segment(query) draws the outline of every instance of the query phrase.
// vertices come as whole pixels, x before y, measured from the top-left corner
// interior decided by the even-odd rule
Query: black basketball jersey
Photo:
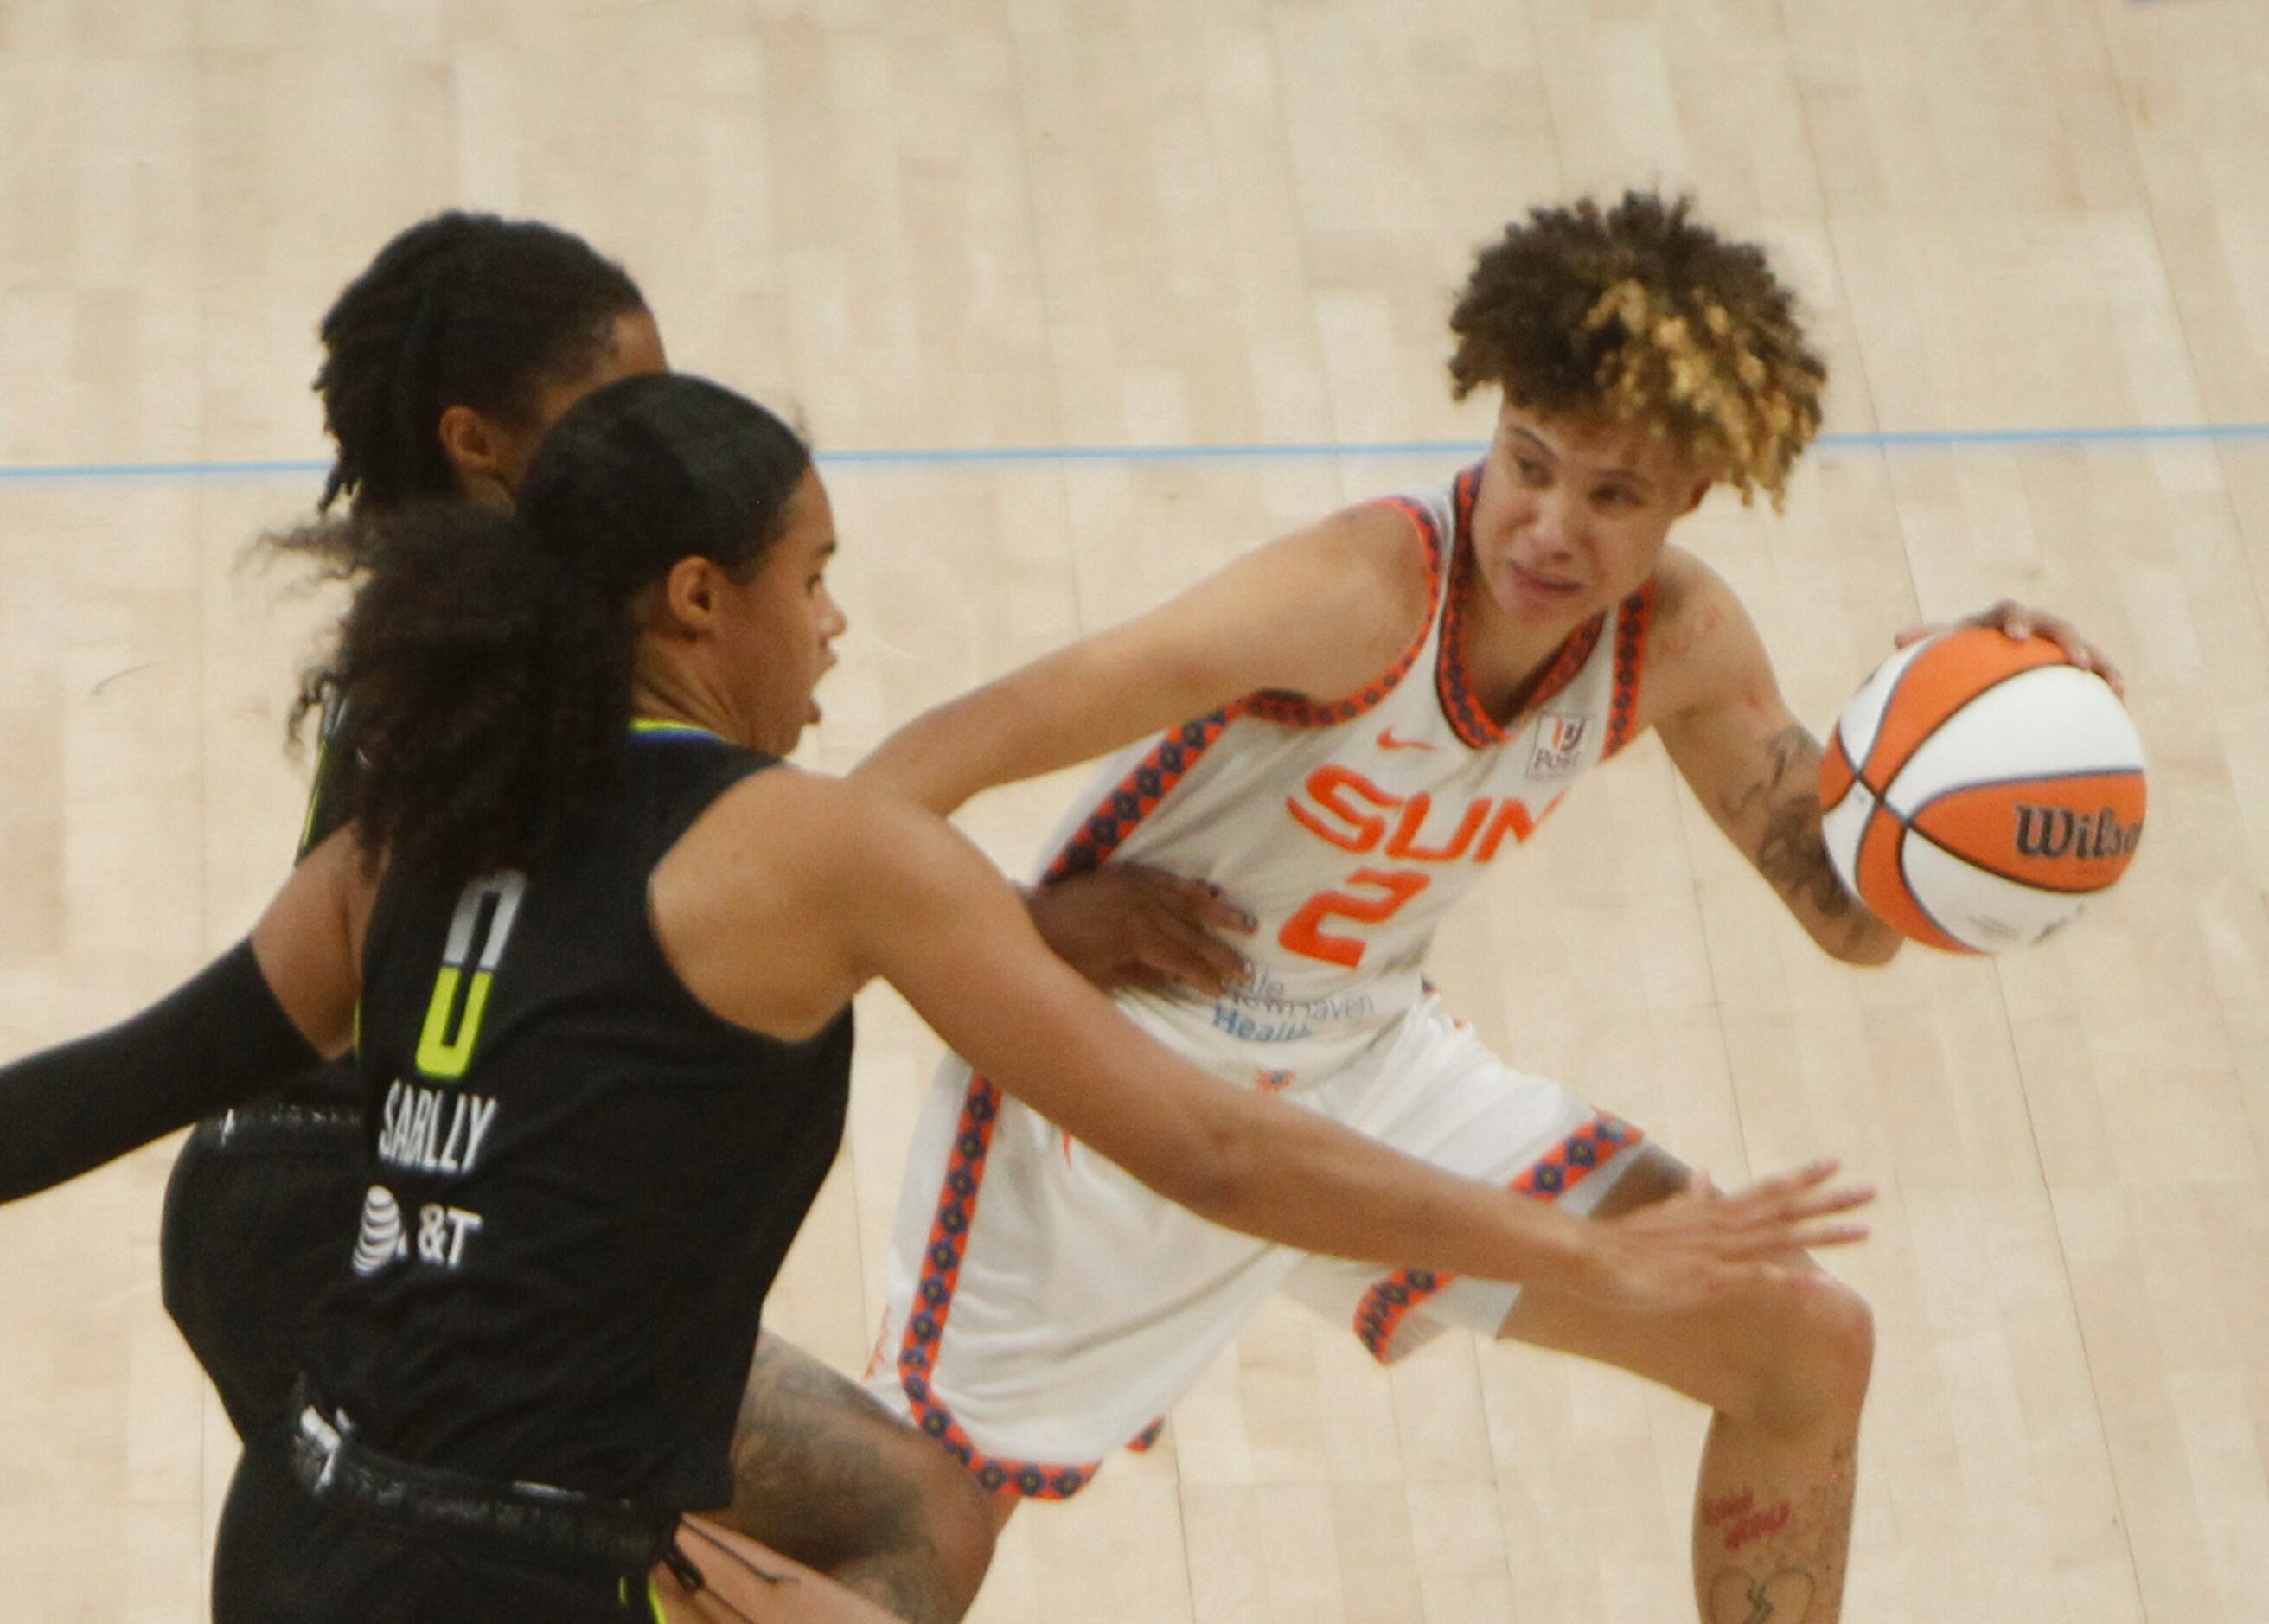
[[[667,963],[651,925],[647,885],[654,866],[718,794],[773,761],[694,729],[635,734],[621,786],[592,829],[525,874],[500,873],[444,896],[398,869],[381,887],[366,946],[358,1044],[372,1172],[351,1270],[324,1302],[309,1365],[319,1386],[367,1444],[403,1458],[496,1479],[543,1483],[675,1510],[721,1507],[731,1498],[728,1446],[767,1289],[837,1151],[843,1125],[853,1034],[849,1011],[804,1044],[775,1042],[724,1021],[696,1000]]]
[[[358,764],[348,752],[337,745],[336,737],[344,702],[335,695],[325,707],[320,723],[310,788],[296,859],[302,859],[350,819]]]
[[[349,820],[356,765],[349,753],[334,746],[338,709],[336,700],[327,706],[321,720],[311,786],[294,861],[299,861]],[[351,1059],[312,1065],[278,1091],[274,1097],[285,1104],[319,1107],[329,1111],[358,1106],[361,1099],[359,1078]]]

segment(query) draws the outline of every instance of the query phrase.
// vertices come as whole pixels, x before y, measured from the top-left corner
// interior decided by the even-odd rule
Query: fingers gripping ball
[[[1989,952],[2031,943],[2060,926],[2125,871],[2141,838],[2147,799],[2140,742],[2119,699],[2100,677],[2069,664],[2056,644],[2039,637],[2014,640],[1996,629],[1965,626],[1902,649],[1866,680],[1843,712],[1822,759],[1821,794],[1826,845],[1843,882],[1881,919],[1912,939],[1946,950]]]

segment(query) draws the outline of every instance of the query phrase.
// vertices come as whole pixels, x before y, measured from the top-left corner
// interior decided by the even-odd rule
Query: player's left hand
[[[1151,989],[1187,988],[1210,999],[1247,981],[1251,966],[1222,933],[1250,934],[1256,922],[1213,886],[1135,864],[1112,862],[1082,876],[1043,886],[1026,894],[1027,909],[1047,946],[1090,981],[1105,991],[1127,985]]]
[[[2067,620],[2004,598],[1984,610],[1953,622],[1912,624],[1896,634],[1895,646],[1903,648],[1918,640],[1957,626],[1980,626],[1994,629],[2016,640],[2038,634],[2058,644],[2071,664],[2097,675],[2124,698],[2124,677],[2103,650],[2088,639]]]

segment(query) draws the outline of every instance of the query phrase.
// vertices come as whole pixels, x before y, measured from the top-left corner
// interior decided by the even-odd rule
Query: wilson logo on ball
[[[2112,808],[2106,806],[2092,816],[2064,807],[2020,804],[2016,808],[2015,848],[2021,856],[2054,860],[2065,857],[2083,860],[2132,857],[2142,837],[2142,821],[2123,825]]]

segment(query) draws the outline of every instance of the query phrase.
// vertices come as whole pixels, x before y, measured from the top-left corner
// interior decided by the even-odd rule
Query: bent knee
[[[1766,1353],[1755,1384],[1755,1420],[1776,1430],[1804,1430],[1824,1424],[1855,1425],[1867,1392],[1874,1351],[1874,1317],[1867,1302],[1851,1288],[1822,1273],[1792,1288],[1772,1313]]]
[[[935,1460],[921,1470],[920,1489],[926,1534],[935,1554],[940,1576],[965,1607],[973,1600],[989,1569],[1001,1528],[1007,1520],[998,1497],[986,1491],[972,1473],[941,1447],[929,1451]]]

